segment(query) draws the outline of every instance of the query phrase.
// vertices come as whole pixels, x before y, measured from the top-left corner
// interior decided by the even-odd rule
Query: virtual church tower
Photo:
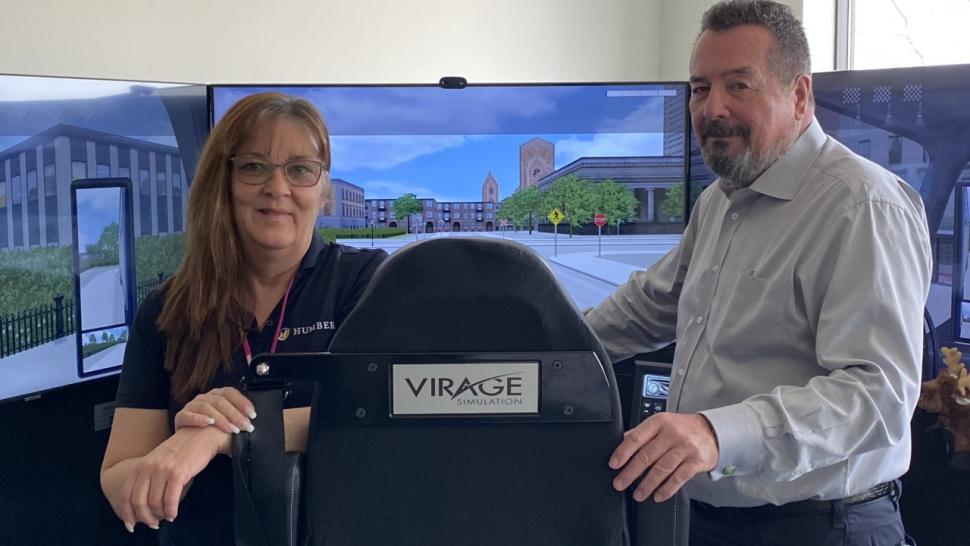
[[[482,197],[481,201],[484,203],[497,203],[498,201],[499,189],[498,184],[490,171],[482,185]]]
[[[531,186],[536,186],[539,180],[554,170],[554,144],[540,138],[533,138],[520,146],[520,180],[517,192]]]

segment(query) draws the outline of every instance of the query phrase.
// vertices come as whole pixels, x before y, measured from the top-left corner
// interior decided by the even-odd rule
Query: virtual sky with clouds
[[[435,198],[440,202],[481,200],[481,185],[490,172],[499,183],[501,199],[511,195],[519,184],[519,146],[537,136],[555,144],[555,168],[561,167],[581,157],[663,155],[663,94],[681,92],[659,86],[592,85],[588,86],[487,86],[445,91],[436,87],[217,87],[214,94],[214,113],[217,120],[234,102],[251,93],[268,90],[303,96],[315,104],[327,119],[331,131],[333,164],[332,175],[364,188],[366,198],[393,199],[409,191],[423,198]]]

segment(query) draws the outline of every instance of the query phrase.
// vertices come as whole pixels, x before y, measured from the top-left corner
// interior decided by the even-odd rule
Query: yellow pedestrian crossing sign
[[[566,217],[558,208],[554,208],[547,216],[550,221],[555,225],[557,225]]]

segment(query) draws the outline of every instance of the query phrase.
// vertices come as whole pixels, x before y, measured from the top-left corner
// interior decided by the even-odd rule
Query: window
[[[117,148],[118,160],[118,177],[131,179],[131,164],[130,149],[122,147]]]
[[[27,206],[28,236],[28,245],[32,247],[39,246],[40,242],[39,231],[39,222],[40,218],[39,205],[39,198],[38,175],[36,167],[37,162],[36,151],[31,150],[25,153],[26,164]]]
[[[70,142],[71,170],[72,180],[84,179],[88,178],[87,171],[87,159],[86,142],[78,139],[72,138]]]
[[[158,153],[155,158],[156,168],[156,174],[155,178],[156,184],[156,208],[158,233],[166,233],[169,231],[168,210],[168,182],[166,172],[166,156]]]
[[[838,0],[845,23],[837,25],[836,48],[842,58],[835,68],[864,69],[970,63],[970,48],[961,46],[958,37],[964,34],[966,23],[970,18],[970,4],[965,0],[934,0],[930,2],[919,0],[895,0],[890,3],[883,0]]]
[[[19,158],[15,157],[11,162],[11,187],[12,201],[13,205],[18,205],[22,203],[22,191]]]
[[[56,171],[54,155],[54,150],[52,146],[45,146],[43,150],[43,169],[45,209],[45,220],[46,240],[48,244],[59,244],[59,227],[58,222],[59,212],[57,199],[58,187],[57,189]]]
[[[110,159],[110,154],[108,145],[104,144],[95,144],[96,168],[95,178],[111,178]]]
[[[6,249],[9,245],[9,236],[7,224],[8,213],[7,198],[7,184],[5,178],[5,161],[0,160],[0,249]]]
[[[889,143],[888,162],[890,165],[894,165],[902,163],[902,142],[900,137],[894,135],[889,137]]]
[[[863,140],[860,140],[858,144],[857,153],[862,156],[866,158],[870,158],[871,152],[871,141],[867,139]]]
[[[173,220],[173,232],[181,232],[183,228],[182,195],[182,179],[180,158],[176,157],[172,157],[172,198]]]
[[[72,161],[72,170],[72,180],[87,179],[86,163],[76,161]]]
[[[23,238],[23,220],[22,197],[22,191],[20,171],[20,159],[18,155],[11,158],[10,165],[11,178],[10,181],[11,185],[13,236],[14,247],[22,247],[24,243]]]
[[[139,207],[141,230],[142,235],[152,234],[151,192],[151,183],[149,155],[147,152],[138,152],[138,159],[139,181],[138,185],[139,197]]]
[[[38,198],[38,182],[36,166],[36,152],[32,150],[25,153],[27,192],[28,201],[32,200],[36,201]]]
[[[56,177],[53,147],[45,147],[43,150],[43,165],[44,187],[44,193],[45,197],[56,196],[57,194]]]

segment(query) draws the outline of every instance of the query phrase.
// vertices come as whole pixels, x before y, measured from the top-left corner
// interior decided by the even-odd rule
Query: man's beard
[[[788,150],[794,139],[783,141],[760,153],[755,152],[751,147],[750,128],[743,126],[731,126],[722,120],[707,120],[701,128],[701,150],[703,159],[710,169],[720,177],[720,183],[723,189],[730,191],[748,187],[783,154]],[[728,151],[730,143],[726,141],[706,142],[708,138],[739,136],[742,140],[742,149],[732,157]]]

